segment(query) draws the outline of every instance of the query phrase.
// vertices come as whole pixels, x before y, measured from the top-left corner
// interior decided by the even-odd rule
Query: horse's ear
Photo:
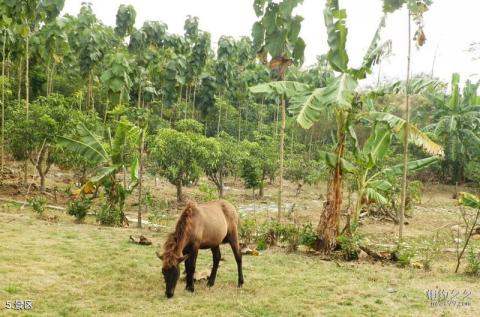
[[[159,253],[157,250],[156,252],[155,252],[158,258],[163,261],[163,259],[164,255]]]
[[[186,260],[191,255],[187,254],[183,256],[182,255],[179,259],[178,257],[179,264],[180,263]]]

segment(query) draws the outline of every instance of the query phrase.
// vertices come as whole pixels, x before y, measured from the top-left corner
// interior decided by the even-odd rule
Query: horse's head
[[[172,257],[168,259],[163,255],[159,255],[157,252],[157,256],[163,261],[162,272],[165,280],[166,288],[165,293],[168,299],[169,298],[173,297],[174,293],[180,274],[180,269],[179,267],[180,263],[184,261],[189,255],[183,256],[178,256],[172,255]]]

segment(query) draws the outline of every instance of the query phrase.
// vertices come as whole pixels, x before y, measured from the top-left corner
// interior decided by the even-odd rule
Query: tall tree
[[[122,39],[132,34],[134,27],[136,16],[136,11],[132,5],[123,5],[123,4],[119,6],[116,16],[116,22],[115,33]]]
[[[6,0],[1,2],[0,1],[1,12],[6,16],[13,19],[18,28],[20,34],[25,40],[24,63],[25,61],[25,101],[26,119],[28,122],[29,116],[30,90],[30,76],[29,72],[30,60],[30,38],[37,33],[42,23],[54,20],[60,13],[64,5],[64,0],[30,0],[18,1]],[[25,161],[24,170],[24,183],[27,184],[28,161]]]
[[[267,59],[269,54],[271,57],[269,64],[273,77],[279,80],[285,80],[285,70],[293,63],[301,64],[304,58],[305,42],[299,35],[301,28],[301,24],[303,17],[297,15],[293,17],[292,12],[304,0],[285,0],[279,3],[268,0],[254,0],[254,8],[256,15],[261,19],[253,24],[252,33],[254,40],[254,46],[258,49],[258,53],[263,59]],[[283,176],[284,172],[284,142],[285,136],[286,114],[285,96],[281,95],[281,124],[279,134],[279,174],[278,209],[277,220],[280,221],[282,208]]]
[[[432,0],[423,0],[419,1],[415,0],[384,0],[384,12],[392,12],[401,8],[405,4],[407,5],[408,13],[408,29],[407,33],[408,37],[407,56],[406,88],[405,93],[406,111],[405,116],[407,127],[404,137],[404,151],[403,156],[404,164],[402,180],[402,184],[401,203],[399,217],[399,242],[402,242],[403,237],[404,217],[406,204],[407,186],[408,162],[408,146],[409,132],[408,127],[410,123],[410,79],[411,57],[411,16],[413,15],[417,26],[417,30],[415,36],[417,47],[423,46],[426,40],[426,39],[423,27],[423,14],[428,10],[428,6],[432,4]]]
[[[295,82],[280,82],[276,84],[260,85],[251,89],[258,92],[273,92],[282,93],[292,97],[292,111],[297,114],[297,121],[304,128],[308,129],[325,114],[329,112],[334,114],[336,125],[336,149],[334,154],[335,162],[335,168],[328,187],[327,200],[317,228],[318,236],[316,248],[325,252],[330,251],[336,244],[336,240],[339,230],[340,215],[342,204],[342,162],[346,147],[348,135],[356,142],[356,136],[353,125],[361,113],[363,104],[356,90],[358,86],[358,80],[364,79],[371,71],[372,67],[384,56],[390,52],[391,42],[380,43],[380,31],[384,26],[385,18],[382,19],[378,28],[359,68],[352,68],[347,65],[349,60],[346,48],[347,31],[346,24],[346,11],[340,8],[337,0],[328,0],[324,12],[324,18],[327,29],[329,49],[327,58],[331,68],[339,74],[324,87],[318,88],[313,88],[308,85]],[[404,133],[407,124],[399,118],[380,113],[374,116],[388,123],[391,129],[395,129],[397,133]],[[433,148],[432,152],[441,152],[441,148],[434,144],[423,134],[417,129],[415,134],[408,138],[428,149]]]

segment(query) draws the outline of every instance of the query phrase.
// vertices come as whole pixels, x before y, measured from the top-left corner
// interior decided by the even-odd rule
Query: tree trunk
[[[335,248],[341,212],[342,202],[342,180],[341,159],[343,156],[346,134],[345,130],[342,129],[339,134],[338,142],[336,150],[337,160],[333,178],[330,182],[327,195],[327,200],[324,206],[324,210],[322,214],[317,228],[318,236],[315,247],[317,251],[321,251],[327,253]]]
[[[275,133],[274,138],[276,139],[278,136],[278,125],[279,109],[280,105],[279,104],[276,108],[275,119]]]
[[[0,157],[1,165],[1,171],[5,170],[4,169],[4,153],[5,131],[5,66],[6,38],[6,30],[4,30],[3,44],[2,53],[2,95],[1,124],[1,159]]]
[[[411,22],[410,11],[408,11],[408,45],[407,64],[406,87],[406,93],[405,97],[406,101],[406,123],[403,144],[404,142],[403,165],[402,185],[401,198],[401,203],[399,217],[399,243],[401,243],[403,239],[404,220],[405,208],[406,204],[407,184],[408,158],[408,141],[409,135],[410,113],[410,103],[409,92],[410,76],[411,54]]]
[[[17,100],[20,104],[21,98],[22,78],[23,71],[23,67],[22,58],[20,58],[20,61],[18,67],[18,78],[17,95]]]
[[[238,109],[239,114],[238,112],[239,117],[238,122],[238,141],[240,141],[241,135],[241,108],[239,104]]]
[[[224,172],[220,171],[219,176],[219,198],[221,198],[221,200],[224,196],[224,184],[223,173]]]
[[[279,223],[281,219],[282,205],[283,181],[284,165],[284,140],[285,136],[286,118],[285,100],[285,96],[282,96],[281,105],[281,119],[280,136],[279,163],[279,179],[278,202],[278,209],[277,220]]]
[[[177,180],[176,186],[176,190],[177,202],[183,202],[183,198],[182,185],[181,180]]]
[[[144,141],[144,129],[142,129],[141,133],[139,151],[139,187],[138,194],[139,192],[138,203],[138,213],[137,220],[139,229],[140,228],[142,227],[142,209],[143,201],[142,197],[143,193],[142,194],[143,176],[143,163]]]
[[[264,196],[264,185],[263,181],[262,181],[259,186],[259,195],[257,195],[261,198],[265,197]]]
[[[28,30],[26,38],[26,44],[25,59],[26,57],[25,65],[26,69],[25,74],[25,90],[26,112],[26,119],[28,123],[29,117],[29,45],[30,29],[28,25],[27,26],[27,30]],[[24,183],[26,187],[28,183],[28,160],[25,160],[24,167]]]
[[[197,85],[195,81],[194,86],[193,92],[192,109],[192,119],[195,119],[195,109],[196,93]]]
[[[220,132],[221,118],[221,111],[222,109],[221,104],[220,102],[218,114],[217,130],[217,136],[218,136]]]
[[[42,193],[45,192],[45,176],[43,172],[40,167],[39,169],[38,167],[38,170],[40,178],[40,190]]]

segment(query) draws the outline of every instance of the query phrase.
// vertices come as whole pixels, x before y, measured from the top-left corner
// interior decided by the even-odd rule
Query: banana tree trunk
[[[353,222],[354,224],[358,223],[359,219],[359,215],[362,209],[364,203],[363,202],[363,198],[365,191],[365,185],[363,184],[359,184],[358,187],[356,201],[355,206],[353,212]]]
[[[279,223],[281,219],[282,205],[283,184],[284,162],[284,145],[285,133],[286,119],[285,100],[285,96],[282,96],[281,105],[281,121],[280,134],[279,165],[279,180],[278,203],[278,209],[277,220]]]
[[[339,230],[339,225],[342,203],[342,181],[341,158],[343,157],[346,135],[345,129],[340,129],[337,147],[335,152],[337,157],[333,178],[330,182],[327,194],[327,200],[324,205],[324,210],[321,216],[320,221],[317,227],[317,232],[318,236],[315,247],[317,251],[321,251],[325,253],[332,251],[336,244],[336,240]]]

